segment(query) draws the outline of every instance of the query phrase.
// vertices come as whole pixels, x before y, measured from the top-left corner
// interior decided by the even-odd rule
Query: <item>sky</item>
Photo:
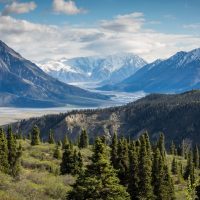
[[[34,0],[30,1],[26,0],[0,0],[0,39],[13,48],[26,58],[38,63],[45,60],[52,59],[68,58],[84,56],[91,56],[96,55],[101,56],[127,52],[137,54],[149,62],[151,62],[159,58],[164,59],[174,54],[178,51],[189,51],[195,48],[200,48],[200,0]]]

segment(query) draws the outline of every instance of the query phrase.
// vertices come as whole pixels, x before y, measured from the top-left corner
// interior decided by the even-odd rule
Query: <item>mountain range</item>
[[[88,57],[80,57],[69,59],[64,58],[59,60],[47,60],[42,62],[38,65],[47,73],[57,79],[66,83],[75,82],[99,82],[103,84],[110,83],[117,83],[123,80],[133,74],[142,67],[147,64],[145,60],[134,54],[130,53],[122,53],[120,54],[116,54],[103,57],[92,56]]]
[[[100,135],[105,135],[109,141],[114,133],[118,133],[119,137],[123,136],[137,139],[144,131],[148,131],[151,139],[155,141],[161,132],[165,133],[166,142],[169,146],[172,140],[179,145],[183,139],[193,142],[193,144],[198,144],[200,141],[200,91],[198,90],[191,91],[179,94],[151,94],[141,99],[123,106],[101,109],[78,111],[74,111],[57,115],[47,115],[42,117],[25,120],[12,124],[13,129],[17,132],[21,132],[27,135],[31,130],[33,125],[35,124],[39,126],[41,130],[42,138],[47,139],[50,128],[54,131],[56,139],[63,139],[66,133],[70,139],[75,140],[83,128],[86,129],[91,140]]]
[[[200,88],[200,48],[187,52],[182,51],[177,53],[171,57],[167,59],[163,60],[156,60],[155,62],[146,65],[140,69],[134,74],[119,83],[110,85],[111,84],[105,85],[98,89],[103,90],[113,90],[129,92],[142,91],[149,93],[179,93],[181,92]]]
[[[71,85],[66,84],[50,76],[40,69],[37,65],[26,59],[9,47],[4,43],[0,40],[0,106],[32,107],[41,107],[64,106],[67,104],[79,105],[83,106],[96,106],[101,104],[110,98],[104,95],[99,94],[90,92]]]

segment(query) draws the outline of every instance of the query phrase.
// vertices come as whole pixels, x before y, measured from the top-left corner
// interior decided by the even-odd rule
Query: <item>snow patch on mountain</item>
[[[142,67],[147,64],[143,59],[136,55],[131,53],[123,53],[119,54],[110,55],[103,57],[96,56],[84,57],[80,57],[69,59],[63,58],[59,60],[51,60],[40,62],[38,65],[46,72],[50,75],[64,82],[70,83],[71,82],[90,81],[107,83],[112,82],[110,83],[115,83],[119,82],[124,79],[133,74]]]

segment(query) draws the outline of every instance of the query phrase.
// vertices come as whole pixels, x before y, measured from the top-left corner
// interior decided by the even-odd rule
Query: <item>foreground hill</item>
[[[200,89],[200,76],[199,72],[200,68],[200,49],[195,49],[189,52],[178,52],[173,56],[165,60],[158,60],[150,64],[148,64],[139,70],[133,75],[119,83],[114,85],[107,85],[99,89],[106,90],[114,90],[130,92],[138,91],[142,90],[148,93],[178,93],[186,91],[193,89]]]
[[[48,75],[44,72],[37,66],[33,63],[27,60],[20,55],[0,40],[0,106],[32,107],[42,107],[63,106],[67,104],[82,105],[92,106],[99,105],[104,100],[108,99],[108,97],[103,95],[98,94],[89,92],[79,88],[65,84],[55,79]]]
[[[31,130],[34,124],[36,124],[40,127],[43,139],[46,139],[50,128],[55,132],[55,138],[63,138],[66,133],[71,139],[75,139],[82,129],[83,128],[87,130],[90,136],[91,140],[97,135],[106,135],[109,139],[114,132],[122,135],[129,136],[132,138],[138,137],[143,130],[148,130],[151,138],[156,139],[160,131],[164,132],[166,137],[167,143],[168,145],[173,139],[176,143],[180,143],[184,138],[195,143],[200,143],[200,91],[196,90],[197,91],[192,91],[181,94],[172,95],[158,94],[153,94],[134,102],[124,106],[98,110],[75,111],[68,113],[57,115],[49,115],[39,118],[34,118],[16,123],[12,124],[15,131],[21,131],[25,134],[28,134]]]

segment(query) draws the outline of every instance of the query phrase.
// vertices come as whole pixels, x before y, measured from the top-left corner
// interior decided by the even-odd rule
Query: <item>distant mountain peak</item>
[[[143,66],[147,64],[145,60],[134,54],[130,53],[122,52],[124,53],[118,53],[111,55],[104,56],[100,56],[78,57],[69,59],[51,60],[43,62],[39,65],[43,70],[52,76],[62,81],[67,83],[72,82],[82,82],[86,81],[93,82],[119,82],[135,72]]]
[[[105,85],[99,89],[106,90],[116,90],[130,92],[140,91],[144,91],[148,93],[177,93],[193,89],[200,89],[200,48],[198,48],[188,52],[182,51],[178,52],[174,55],[164,60],[156,60],[155,62],[148,64],[139,70],[134,74],[123,81],[117,84],[113,85]]]

